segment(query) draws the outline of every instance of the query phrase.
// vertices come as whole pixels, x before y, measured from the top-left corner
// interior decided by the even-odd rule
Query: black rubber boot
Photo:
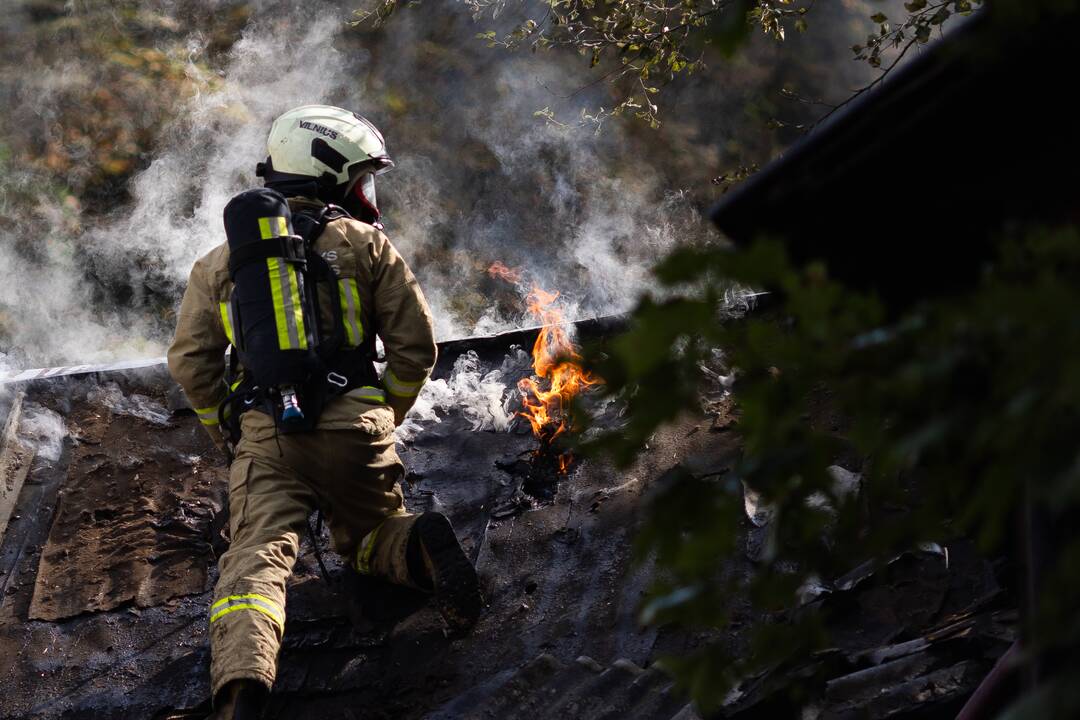
[[[436,512],[426,512],[418,517],[411,530],[407,548],[407,557],[410,575],[419,586],[428,589],[434,593],[436,605],[445,621],[453,632],[463,632],[475,625],[482,607],[482,599],[478,578],[474,567],[465,554],[458,541],[448,517]]]
[[[229,682],[219,693],[216,705],[218,710],[211,716],[215,720],[260,720],[266,701],[268,691],[261,683],[251,680],[242,679]]]

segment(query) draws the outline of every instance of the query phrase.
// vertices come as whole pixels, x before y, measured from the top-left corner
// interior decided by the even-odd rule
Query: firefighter
[[[257,717],[272,685],[286,617],[285,586],[297,558],[299,538],[313,509],[321,508],[330,528],[333,547],[359,572],[430,592],[451,631],[463,631],[475,624],[482,605],[476,573],[459,544],[447,518],[439,513],[409,514],[399,484],[405,469],[395,450],[393,431],[403,420],[436,362],[430,309],[408,265],[382,232],[373,178],[392,167],[381,133],[363,117],[336,107],[309,105],[286,112],[274,122],[268,139],[269,157],[258,169],[267,187],[285,196],[293,216],[317,214],[331,203],[349,212],[326,223],[313,246],[337,276],[341,297],[324,299],[339,303],[348,345],[373,351],[376,333],[383,342],[386,365],[381,377],[356,370],[357,381],[325,403],[312,430],[282,433],[274,414],[258,407],[238,415],[240,436],[234,448],[228,443],[219,406],[232,393],[225,379],[225,351],[235,338],[228,243],[220,245],[195,263],[179,310],[175,337],[168,353],[168,367],[216,445],[232,451],[229,484],[231,546],[219,561],[220,576],[209,608],[212,693],[219,718]]]

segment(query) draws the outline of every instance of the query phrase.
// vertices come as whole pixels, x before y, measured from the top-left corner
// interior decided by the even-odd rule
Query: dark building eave
[[[1025,23],[987,10],[973,17],[899,67],[877,87],[854,100],[775,161],[734,190],[710,212],[722,232],[740,247],[763,235],[781,238],[795,262],[824,259],[832,275],[853,286],[878,293],[893,308],[973,283],[983,262],[993,256],[993,236],[1014,222],[1052,222],[1073,214],[1078,152],[1077,134],[1065,119],[1070,117],[1067,72],[1077,21],[1072,15],[1045,16]]]

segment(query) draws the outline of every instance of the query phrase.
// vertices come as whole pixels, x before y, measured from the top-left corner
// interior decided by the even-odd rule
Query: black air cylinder
[[[232,298],[239,328],[235,328],[240,360],[245,369],[252,374],[255,383],[264,387],[302,384],[307,378],[313,353],[308,307],[305,301],[303,240],[293,233],[291,213],[284,197],[273,189],[259,188],[240,193],[227,204],[224,211],[224,222],[230,253],[230,276],[234,283]]]

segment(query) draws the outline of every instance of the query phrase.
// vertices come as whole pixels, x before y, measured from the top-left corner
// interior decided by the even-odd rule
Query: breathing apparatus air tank
[[[239,322],[234,343],[241,364],[272,401],[283,425],[287,427],[304,421],[299,393],[313,370],[316,325],[305,288],[306,254],[303,238],[294,233],[291,213],[285,198],[273,189],[259,188],[240,193],[229,202],[224,211],[224,222],[230,254],[229,269],[234,286],[230,300]]]

